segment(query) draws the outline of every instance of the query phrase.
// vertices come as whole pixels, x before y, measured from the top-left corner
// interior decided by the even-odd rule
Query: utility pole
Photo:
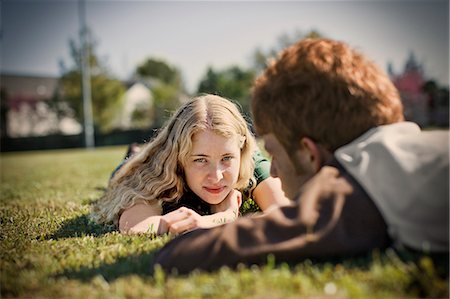
[[[85,5],[84,0],[79,0],[79,14],[80,30],[81,54],[81,61],[82,83],[83,107],[84,122],[85,144],[86,148],[94,148],[95,146],[94,134],[93,117],[92,109],[91,88],[90,68],[89,61],[89,51],[87,39],[88,30],[86,25],[85,14]]]

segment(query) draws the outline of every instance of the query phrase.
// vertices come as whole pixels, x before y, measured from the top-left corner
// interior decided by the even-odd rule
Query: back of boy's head
[[[273,132],[289,153],[296,150],[302,137],[308,137],[332,151],[353,140],[372,127],[403,121],[403,108],[398,92],[387,75],[372,62],[342,42],[325,39],[304,39],[283,51],[280,55],[254,83],[252,99],[252,109],[256,130],[261,135]]]

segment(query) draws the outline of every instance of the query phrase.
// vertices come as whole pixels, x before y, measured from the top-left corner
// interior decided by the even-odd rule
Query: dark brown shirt
[[[308,238],[307,229],[299,220],[300,213],[298,204],[291,206],[278,208],[265,215],[254,217],[243,217],[232,223],[210,229],[198,229],[177,237],[163,247],[156,257],[153,265],[158,264],[167,271],[176,268],[179,273],[186,273],[196,269],[210,271],[215,270],[223,266],[233,267],[241,263],[248,265],[266,263],[268,254],[272,254],[277,262],[299,262],[307,258],[329,258],[347,256],[367,253],[376,248],[383,248],[389,245],[390,241],[388,236],[386,224],[377,208],[364,190],[345,170],[334,158],[328,165],[338,168],[341,174],[353,187],[353,193],[345,197],[345,202],[337,221],[333,223],[330,229],[318,239],[312,240]],[[324,200],[319,219],[313,230],[319,231],[330,225],[335,207],[332,200]]]

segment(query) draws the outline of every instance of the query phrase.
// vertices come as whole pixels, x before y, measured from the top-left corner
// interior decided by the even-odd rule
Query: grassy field
[[[270,257],[266,266],[243,268],[232,270],[225,268],[211,274],[195,272],[187,276],[166,275],[158,269],[152,274],[148,266],[157,250],[168,241],[171,237],[131,236],[120,235],[110,227],[99,226],[89,221],[89,204],[100,196],[106,186],[111,171],[121,159],[125,151],[124,146],[90,150],[67,150],[23,153],[8,153],[0,155],[1,175],[0,204],[1,228],[0,266],[1,272],[1,298],[226,298],[378,298],[431,297],[448,298],[448,280],[437,275],[438,266],[428,257],[418,258],[416,263],[399,258],[393,251],[369,254],[366,258],[347,259],[339,262],[315,264],[310,261],[305,261],[296,265],[285,265],[275,266]]]

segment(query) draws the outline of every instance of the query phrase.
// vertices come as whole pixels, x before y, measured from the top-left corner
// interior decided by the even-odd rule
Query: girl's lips
[[[214,187],[215,188],[204,187],[205,190],[210,193],[214,194],[218,194],[222,192],[225,188],[226,187],[216,187],[218,188]]]

